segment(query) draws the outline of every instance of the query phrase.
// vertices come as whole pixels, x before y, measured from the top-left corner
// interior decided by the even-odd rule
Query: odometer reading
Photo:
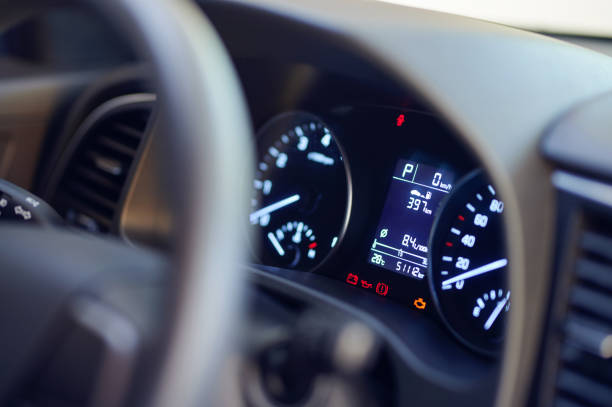
[[[435,214],[443,198],[453,189],[454,173],[445,169],[403,159],[398,161],[395,168],[381,217],[370,250],[368,259],[369,263],[416,279],[424,279],[428,264],[428,241]]]
[[[475,349],[492,354],[498,350],[504,333],[504,317],[510,306],[510,291],[506,289],[506,271],[508,264],[502,230],[502,216],[504,205],[493,186],[486,179],[480,170],[467,176],[450,196],[438,220],[432,239],[433,245],[431,258],[430,279],[430,286],[434,299],[442,317],[458,338]]]

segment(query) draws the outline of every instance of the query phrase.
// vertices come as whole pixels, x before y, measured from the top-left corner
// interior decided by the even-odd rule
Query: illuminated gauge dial
[[[252,210],[250,221],[260,235],[261,247],[257,257],[262,264],[304,270],[311,270],[320,265],[338,244],[345,229],[348,217],[350,187],[347,166],[337,141],[328,126],[315,116],[304,112],[292,112],[275,117],[262,128],[258,135],[260,157],[253,185]],[[315,239],[314,230],[318,233]]]
[[[284,266],[290,268],[294,268],[301,263],[316,262],[317,260],[318,245],[316,236],[312,229],[303,222],[293,221],[285,224],[273,231],[268,232],[266,236],[278,256],[279,261],[284,262]]]
[[[497,322],[497,318],[504,312],[510,311],[510,291],[500,288],[496,290],[492,289],[482,294],[473,301],[472,317],[476,319],[480,318],[480,322],[485,330],[489,329]]]
[[[503,203],[494,187],[488,182],[481,171],[475,171],[464,178],[448,197],[444,207],[436,221],[431,239],[429,282],[432,295],[441,316],[455,336],[472,348],[488,354],[494,354],[498,351],[503,339],[505,324],[505,316],[510,308],[510,292],[506,287],[508,260],[506,254],[502,223]]]

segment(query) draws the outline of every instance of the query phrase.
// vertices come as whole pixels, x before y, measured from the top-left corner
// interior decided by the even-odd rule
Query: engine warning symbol
[[[415,299],[413,303],[414,306],[418,309],[423,310],[425,309],[427,304],[423,299],[423,298],[418,297],[420,298]]]

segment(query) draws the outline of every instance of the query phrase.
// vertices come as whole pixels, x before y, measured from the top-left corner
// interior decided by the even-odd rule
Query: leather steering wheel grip
[[[229,345],[233,328],[238,319],[244,283],[241,274],[241,265],[246,258],[245,233],[254,149],[247,110],[236,72],[220,39],[210,23],[195,4],[188,0],[81,0],[65,1],[43,0],[0,0],[0,29],[5,29],[20,20],[59,5],[85,4],[107,21],[152,68],[158,95],[157,119],[162,154],[159,163],[159,175],[173,214],[172,284],[168,287],[172,299],[165,344],[160,366],[152,387],[151,406],[184,406],[209,405],[214,398],[220,368]]]

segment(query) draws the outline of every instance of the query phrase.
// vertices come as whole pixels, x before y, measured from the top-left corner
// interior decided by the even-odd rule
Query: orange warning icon
[[[421,310],[425,309],[427,304],[426,303],[423,299],[419,297],[420,298],[415,299],[413,303],[413,304],[417,309],[421,309]]]

